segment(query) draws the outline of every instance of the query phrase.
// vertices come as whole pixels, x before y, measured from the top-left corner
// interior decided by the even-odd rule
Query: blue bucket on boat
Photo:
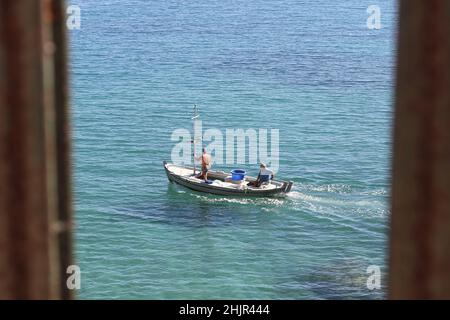
[[[232,180],[235,181],[239,181],[244,180],[246,173],[246,171],[241,169],[236,169],[231,171],[232,176]]]

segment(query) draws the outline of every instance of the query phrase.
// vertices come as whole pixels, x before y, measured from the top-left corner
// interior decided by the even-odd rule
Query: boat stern
[[[293,181],[288,181],[290,182],[286,182],[284,188],[284,193],[289,193],[291,190],[293,185]]]

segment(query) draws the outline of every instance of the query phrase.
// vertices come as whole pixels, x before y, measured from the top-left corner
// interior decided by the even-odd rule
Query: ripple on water
[[[267,1],[186,1],[182,6],[172,1],[112,1],[83,0],[83,28],[71,34],[76,228],[76,256],[83,273],[81,298],[234,299],[380,298],[384,293],[364,290],[364,278],[368,263],[380,265],[384,273],[388,215],[390,138],[396,7],[392,1],[380,0],[383,8],[383,28],[377,31],[377,41],[373,41],[374,31],[365,29],[366,11],[357,0],[346,1],[345,5],[321,1],[286,1],[275,5]],[[163,160],[169,160],[175,141],[170,140],[174,129],[190,128],[190,114],[193,103],[199,104],[205,128],[260,128],[280,130],[280,177],[295,181],[293,192],[283,199],[243,199],[204,195],[168,183],[161,165]],[[245,169],[257,171],[254,164]]]

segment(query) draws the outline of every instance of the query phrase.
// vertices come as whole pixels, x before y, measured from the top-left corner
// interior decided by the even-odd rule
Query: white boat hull
[[[213,181],[213,183],[209,184],[200,179],[196,178],[193,172],[193,168],[174,165],[164,162],[164,167],[169,181],[179,184],[195,191],[219,195],[230,196],[257,197],[261,197],[282,196],[287,194],[291,190],[293,183],[291,182],[273,180],[268,184],[258,187],[248,186],[249,182],[255,181],[256,179],[248,176],[242,183],[238,184],[225,181],[225,178],[229,175],[224,172],[214,171],[208,171],[208,179]]]

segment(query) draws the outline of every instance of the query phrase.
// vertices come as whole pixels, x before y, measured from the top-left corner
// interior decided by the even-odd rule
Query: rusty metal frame
[[[0,299],[69,299],[74,296],[66,287],[66,267],[72,263],[72,244],[71,235],[72,215],[71,204],[70,145],[68,100],[67,51],[65,33],[65,2],[60,0],[1,0],[0,5]]]
[[[395,299],[450,299],[450,0],[401,0],[400,5],[400,27],[399,34],[394,134],[394,144],[392,194],[392,209],[390,239],[389,297]]]

